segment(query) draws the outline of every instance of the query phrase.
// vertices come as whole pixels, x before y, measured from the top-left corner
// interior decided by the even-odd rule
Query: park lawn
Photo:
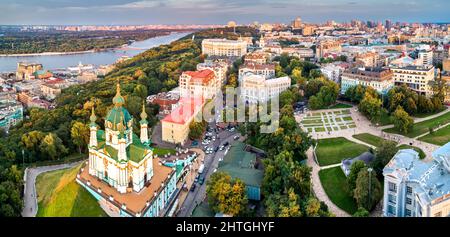
[[[315,131],[318,132],[324,132],[325,130],[325,128],[323,127],[319,127],[315,128]]]
[[[159,156],[160,157],[164,156],[165,155],[170,153],[171,154],[175,154],[176,152],[176,150],[169,148],[163,148],[157,147],[153,147],[153,154],[155,154]]]
[[[363,134],[359,134],[353,135],[353,137],[364,142],[374,146],[376,147],[380,147],[384,141],[388,141],[386,139],[367,133],[361,133]]]
[[[349,158],[353,158],[369,150],[367,146],[350,141],[345,138],[341,137],[333,138],[322,139],[318,140],[318,144],[316,150],[317,159],[320,166],[325,166],[340,163],[344,159]]]
[[[347,104],[339,103],[336,104],[329,107],[327,108],[330,109],[335,109],[348,108],[352,108],[352,106]]]
[[[427,113],[419,113],[414,115],[413,117],[418,118],[423,118],[434,115],[435,114],[442,112],[444,110],[440,110],[440,111],[431,112]]]
[[[345,116],[347,117],[343,117],[341,118],[345,121],[352,121],[352,117],[350,116]]]
[[[322,120],[321,119],[317,119],[311,120],[304,119],[302,122],[302,124],[322,124]]]
[[[388,114],[387,110],[383,110],[382,109],[381,114],[379,121],[377,121],[379,125],[379,126],[383,126],[392,124],[391,116]]]
[[[426,156],[426,155],[420,148],[413,146],[405,144],[403,144],[397,147],[398,149],[396,150],[405,149],[412,149],[419,153],[419,157],[420,159],[424,159]]]
[[[444,145],[450,141],[450,126],[447,126],[445,127],[433,132],[432,134],[429,134],[418,139],[421,141],[441,146]]]
[[[443,125],[449,123],[450,121],[450,112],[448,112],[444,114],[435,118],[427,120],[417,123],[416,122],[411,130],[411,131],[406,134],[401,133],[400,131],[395,128],[384,129],[383,131],[390,133],[401,134],[411,138],[413,138],[426,133],[428,132],[430,127],[434,128],[440,126],[438,125]]]
[[[77,173],[81,166],[81,165],[73,168],[48,172],[42,174],[37,177],[36,184],[36,190],[38,197],[38,211],[37,216],[42,217],[98,217],[107,216],[100,206],[96,199],[86,190],[78,184],[76,183],[75,178]]]
[[[328,169],[320,170],[319,173],[319,177],[322,185],[327,195],[334,204],[351,215],[357,211],[357,205],[355,201],[351,195],[351,191],[348,186],[347,179],[342,170],[340,166]]]

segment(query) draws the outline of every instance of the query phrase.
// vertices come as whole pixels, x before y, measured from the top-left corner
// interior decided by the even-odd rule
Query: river
[[[119,58],[123,56],[129,56],[131,57],[151,48],[170,43],[189,34],[191,32],[185,32],[181,33],[173,33],[169,35],[156,37],[141,41],[137,41],[130,44],[128,49],[118,49],[96,52],[92,52],[76,54],[58,55],[48,55],[26,56],[0,56],[0,72],[16,72],[18,62],[34,62],[43,64],[44,69],[52,70],[65,68],[78,65],[81,61],[82,64],[105,65],[114,63]]]

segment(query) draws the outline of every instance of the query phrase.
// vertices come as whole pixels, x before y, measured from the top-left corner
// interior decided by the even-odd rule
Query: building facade
[[[247,52],[247,42],[239,40],[216,39],[204,39],[202,42],[202,53],[207,55],[210,56],[219,56],[236,57],[240,57],[244,56]]]
[[[342,73],[341,80],[341,94],[345,94],[348,88],[359,85],[367,87],[371,87],[381,94],[385,94],[394,86],[393,73],[389,69],[383,68],[354,68],[346,70]]]
[[[411,149],[400,150],[386,166],[383,170],[384,182],[383,215],[389,217],[450,217],[450,143],[447,144],[433,152],[433,160],[428,162],[420,160],[418,152]]]
[[[286,90],[291,86],[291,80],[288,76],[284,77],[270,79],[266,79],[264,76],[251,74],[243,77],[240,87],[241,91],[241,97],[244,102],[251,103],[265,102],[278,96],[282,92]]]
[[[194,119],[201,111],[205,102],[203,98],[199,97],[197,98],[193,97],[187,98],[185,97],[180,99],[179,106],[173,110],[171,113],[161,120],[162,130],[162,140],[170,143],[184,145],[188,139],[189,131],[189,125]]]
[[[187,71],[183,72],[179,79],[180,95],[182,97],[198,97],[200,96],[206,99],[210,99],[214,97],[220,89],[221,81],[216,77],[216,73],[209,69],[206,69],[198,71]]]
[[[275,77],[275,65],[273,64],[262,64],[248,63],[244,63],[239,69],[238,77],[240,82],[244,76],[249,75],[257,75],[262,76],[267,79]]]
[[[0,104],[0,128],[4,130],[4,131],[8,131],[10,127],[14,126],[18,123],[23,120],[23,106],[19,103],[15,101],[11,100],[7,100],[5,101],[1,101]]]
[[[226,76],[228,68],[228,64],[226,62],[222,62],[204,61],[206,62],[197,64],[197,71],[200,71],[208,69],[214,71],[216,79],[218,82],[220,87],[222,83],[224,83],[226,79]]]
[[[34,79],[34,73],[38,71],[38,70],[42,70],[42,64],[32,63],[20,62],[17,64],[16,79],[19,80],[27,80]]]
[[[391,69],[394,74],[393,76],[395,84],[398,85],[404,84],[414,91],[418,93],[423,95],[430,96],[433,94],[432,85],[431,85],[434,80],[434,66],[419,66],[409,65],[411,66],[399,67],[392,67]]]

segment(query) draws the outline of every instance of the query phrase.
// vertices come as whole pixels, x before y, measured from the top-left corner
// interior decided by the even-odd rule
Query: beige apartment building
[[[291,80],[288,76],[277,78],[267,79],[262,75],[257,75],[251,74],[243,77],[242,82],[240,87],[241,91],[241,97],[243,101],[250,103],[265,102],[276,97],[291,86]]]
[[[202,42],[202,53],[207,55],[210,56],[219,56],[236,57],[240,57],[244,56],[247,52],[247,43],[246,41],[238,40],[216,39],[204,39]]]
[[[325,54],[330,53],[337,53],[342,51],[341,42],[337,41],[321,41],[323,42],[319,42],[316,47],[316,58],[318,59],[323,58]]]
[[[197,64],[197,71],[205,70],[208,69],[214,71],[216,78],[216,83],[219,83],[218,87],[220,87],[222,82],[223,83],[224,83],[226,79],[226,74],[228,69],[228,65],[226,62],[222,62],[204,61],[206,62]]]
[[[395,67],[391,68],[394,74],[393,78],[396,85],[404,84],[414,91],[418,93],[423,95],[430,96],[433,94],[431,83],[434,79],[434,66],[406,66],[404,67]]]
[[[217,79],[215,72],[209,69],[197,71],[187,71],[183,72],[179,79],[180,95],[182,97],[202,97],[206,99],[210,99],[214,97],[220,88],[220,80]]]
[[[189,126],[196,116],[198,116],[202,109],[205,102],[204,98],[200,98],[184,98],[180,99],[179,106],[163,119],[161,120],[162,128],[162,140],[170,143],[184,145],[188,139],[189,131]]]
[[[356,63],[360,63],[361,64],[365,67],[376,67],[381,66],[380,63],[380,58],[378,53],[372,52],[366,52],[368,53],[361,54],[356,56],[355,59]]]
[[[241,81],[244,76],[247,75],[251,74],[256,75],[260,75],[267,79],[270,78],[275,77],[275,65],[273,64],[261,64],[249,63],[245,63],[239,68],[239,72],[238,77],[239,75],[239,81]]]
[[[43,69],[43,68],[42,64],[34,63],[19,62],[17,65],[16,78],[18,80],[29,80],[34,78],[34,73],[38,71]]]

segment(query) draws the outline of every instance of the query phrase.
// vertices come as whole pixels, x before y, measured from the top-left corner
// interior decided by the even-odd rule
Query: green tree
[[[194,121],[190,123],[189,128],[189,133],[188,135],[191,140],[200,139],[202,136],[205,129],[205,124],[201,122],[196,122]]]
[[[300,201],[300,197],[295,193],[293,189],[288,189],[287,195],[275,194],[269,196],[265,202],[266,206],[266,213],[268,217],[301,217],[302,215]]]
[[[41,153],[47,155],[53,160],[57,159],[58,156],[62,156],[66,155],[68,151],[66,147],[63,144],[61,139],[53,133],[48,133],[44,138],[39,146]]]
[[[399,105],[393,114],[394,121],[393,119],[394,125],[394,127],[404,134],[408,133],[413,126],[414,122],[414,121],[404,109],[400,106]]]
[[[354,162],[353,163],[351,166],[349,175],[347,177],[347,181],[349,188],[350,191],[352,191],[355,189],[356,185],[356,180],[360,171],[366,168],[366,165],[364,161],[358,160]]]
[[[71,131],[71,137],[74,144],[78,146],[79,153],[81,154],[82,150],[86,147],[89,142],[89,139],[90,131],[87,125],[81,122],[77,121],[75,121],[72,126]]]
[[[359,207],[357,211],[353,214],[353,217],[369,217],[369,213],[370,214],[367,210],[362,207]]]
[[[369,174],[368,169],[364,169],[359,172],[356,182],[356,186],[354,192],[354,197],[359,207],[363,207],[367,210],[372,210],[376,206],[380,199],[382,195],[381,185],[377,178],[375,173]],[[370,181],[368,180],[370,175]]]
[[[139,84],[134,88],[133,94],[136,96],[140,97],[142,99],[140,100],[145,100],[148,94],[147,89],[147,87],[143,85]]]
[[[397,152],[397,145],[395,142],[389,141],[385,140],[387,141],[383,141],[381,145],[376,149],[375,154],[375,159],[373,162],[373,166],[376,172],[378,177],[382,178],[382,170],[393,157]]]
[[[246,213],[248,200],[246,195],[246,191],[245,184],[241,180],[237,179],[233,179],[227,174],[223,172],[215,172],[208,181],[206,190],[208,198],[209,205],[214,212],[218,213],[222,213],[234,216],[238,216]]]

